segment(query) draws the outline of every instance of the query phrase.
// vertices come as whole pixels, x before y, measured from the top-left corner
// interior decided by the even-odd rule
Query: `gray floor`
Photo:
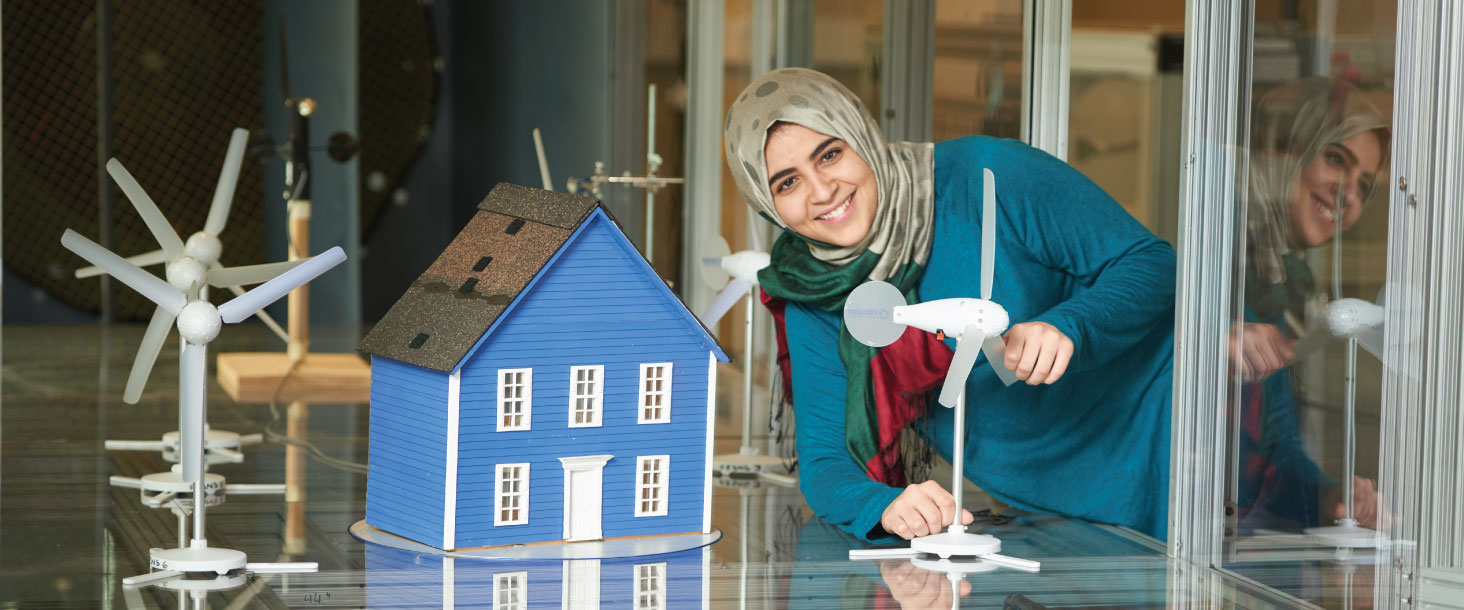
[[[209,544],[245,551],[251,561],[306,560],[320,563],[318,573],[246,578],[244,586],[194,597],[157,588],[124,589],[120,579],[148,571],[148,548],[177,546],[177,518],[167,510],[144,508],[137,491],[109,486],[109,475],[138,476],[168,467],[156,453],[102,450],[102,439],[153,439],[176,427],[176,366],[176,344],[165,349],[141,403],[124,406],[119,397],[143,327],[124,325],[109,327],[4,327],[0,414],[0,608],[219,607],[492,607],[491,574],[523,566],[476,560],[454,562],[368,545],[350,536],[347,528],[364,516],[365,478],[312,460],[307,467],[303,548],[286,555],[283,537],[291,506],[278,496],[235,496],[206,513]],[[693,550],[671,561],[701,562],[702,572],[668,588],[693,593],[674,596],[667,607],[739,607],[770,608],[951,607],[951,580],[906,561],[851,562],[846,550],[866,545],[810,516],[797,489],[741,482],[714,490],[713,525],[725,535],[707,551]],[[1006,554],[1044,561],[1040,574],[1004,570],[965,576],[971,590],[959,601],[965,608],[1086,606],[1163,607],[1182,601],[1263,606],[1277,603],[1240,580],[1194,586],[1153,541],[1117,529],[1050,516],[1017,514],[1009,524],[978,524],[977,531],[999,535]],[[366,461],[367,405],[310,405],[309,440],[330,456],[357,463]],[[284,447],[267,443],[246,448],[247,461],[214,467],[232,483],[283,483]],[[261,432],[273,419],[268,405],[236,405],[211,381],[209,421],[213,427],[243,433]],[[276,351],[280,345],[259,326],[233,327],[214,344],[215,351]],[[1313,589],[1302,586],[1318,577],[1279,575],[1297,582],[1295,589],[1315,593],[1314,602],[1337,607],[1337,586],[1326,576]],[[736,451],[738,423],[719,420],[718,452]],[[561,606],[557,583],[553,592],[531,596],[529,606]],[[600,598],[603,606],[635,606],[633,599],[618,597],[607,589]],[[738,405],[739,385],[725,382],[721,402]]]

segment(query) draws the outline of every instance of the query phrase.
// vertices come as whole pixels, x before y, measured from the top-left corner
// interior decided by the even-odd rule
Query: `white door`
[[[567,609],[600,608],[600,560],[565,560],[562,587],[562,607]]]
[[[559,458],[565,469],[564,502],[564,539],[568,541],[593,540],[602,538],[601,520],[602,500],[602,476],[604,464],[613,456],[599,455],[567,458]]]

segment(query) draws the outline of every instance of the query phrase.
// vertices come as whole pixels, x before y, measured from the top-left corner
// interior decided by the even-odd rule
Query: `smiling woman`
[[[728,162],[739,190],[753,210],[788,230],[777,240],[759,280],[787,355],[780,354],[798,425],[799,472],[807,502],[824,519],[864,539],[923,536],[969,514],[938,484],[908,476],[900,436],[915,429],[935,451],[947,452],[956,431],[951,410],[925,408],[944,378],[953,353],[941,336],[911,331],[883,349],[861,345],[844,329],[838,316],[851,290],[868,280],[888,281],[910,302],[979,295],[982,170],[996,173],[998,205],[994,294],[1015,322],[1005,335],[1006,367],[1027,384],[1007,388],[989,367],[978,365],[968,378],[965,462],[964,475],[1008,505],[1129,526],[1159,537],[1165,536],[1175,254],[1090,181],[1058,159],[1016,141],[975,136],[937,143],[887,142],[864,105],[837,80],[807,69],[773,70],[748,86],[728,112],[724,136]]]

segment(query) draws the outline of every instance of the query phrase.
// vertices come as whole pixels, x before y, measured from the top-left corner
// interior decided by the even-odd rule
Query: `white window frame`
[[[500,432],[507,431],[523,431],[531,429],[532,398],[532,368],[520,368],[518,369],[499,369],[497,378],[496,401],[497,406],[496,417],[496,430]],[[521,381],[517,384],[522,386],[521,402],[519,406],[521,412],[516,415],[521,418],[518,425],[509,425],[505,423],[505,408],[506,398],[504,394],[505,389],[509,384],[505,381],[515,374],[522,374]]]
[[[641,364],[638,384],[637,419],[637,424],[649,424],[670,423],[672,368],[671,362]],[[660,381],[660,390],[655,390],[648,389],[648,385],[653,379],[649,377],[650,372],[657,368],[661,368],[661,376],[654,381]],[[653,407],[660,409],[660,417],[649,417],[648,413]],[[648,403],[652,400],[657,401],[654,406]]]
[[[634,565],[633,570],[634,593],[633,600],[635,610],[667,610],[667,561],[658,563],[640,564]],[[655,585],[648,588],[648,584]]]
[[[668,512],[669,472],[669,455],[637,456],[634,517],[643,517],[666,516]],[[657,469],[650,471],[658,476],[651,482],[646,482],[647,466],[654,460],[659,460]],[[652,503],[647,511],[646,502]],[[651,497],[647,498],[647,491],[651,491]]]
[[[518,571],[498,574],[494,575],[492,595],[492,607],[496,610],[524,610],[528,608],[527,591],[527,571]],[[503,600],[501,594],[511,592],[516,594],[514,600]]]
[[[529,520],[529,503],[530,463],[508,463],[506,464],[496,464],[494,468],[494,497],[493,512],[494,526],[527,525]],[[510,492],[518,497],[520,501],[516,509],[520,512],[517,519],[504,519],[504,501],[507,496],[503,488],[505,481],[504,473],[507,468],[521,468],[521,481],[517,492]]]
[[[572,428],[599,427],[603,426],[604,398],[604,365],[588,365],[586,366],[571,366],[569,375],[568,426]],[[590,400],[589,421],[581,423],[576,423],[576,417],[579,413],[578,404],[580,400]],[[589,394],[580,393],[580,382],[578,377],[581,372],[587,372],[591,374]]]

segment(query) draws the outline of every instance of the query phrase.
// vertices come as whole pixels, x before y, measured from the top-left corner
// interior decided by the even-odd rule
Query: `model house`
[[[359,349],[371,356],[372,374],[366,524],[415,541],[446,550],[509,544],[710,532],[710,470],[715,364],[728,359],[711,336],[645,260],[597,200],[504,184],[495,187],[463,230],[362,341]]]

